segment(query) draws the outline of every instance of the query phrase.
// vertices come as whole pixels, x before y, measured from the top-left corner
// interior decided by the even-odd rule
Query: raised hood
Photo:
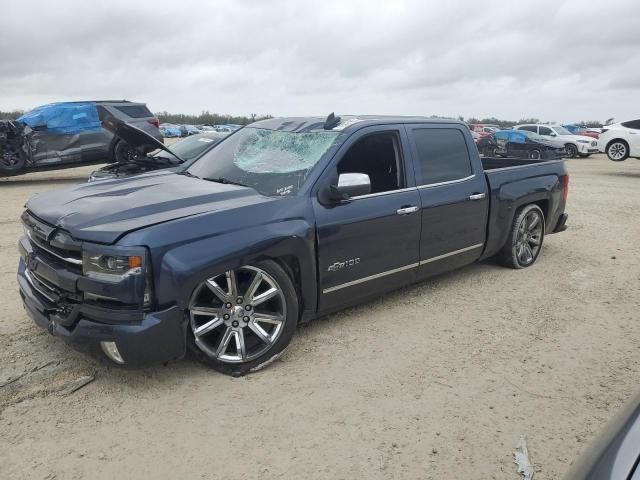
[[[182,162],[185,161],[161,142],[149,134],[138,128],[112,116],[106,116],[102,123],[103,127],[124,141],[131,146],[140,149],[142,152],[147,153],[157,149],[161,149],[168,152]]]
[[[64,189],[36,194],[29,200],[26,206],[33,215],[50,224],[66,230],[76,239],[108,244],[113,243],[126,233],[146,227],[185,217],[209,212],[225,210],[271,201],[270,197],[262,196],[250,188],[207,181],[181,174],[163,172],[153,175],[85,184]]]

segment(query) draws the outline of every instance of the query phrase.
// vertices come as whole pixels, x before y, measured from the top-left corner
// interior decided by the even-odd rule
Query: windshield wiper
[[[223,184],[237,185],[238,186],[249,187],[246,184],[228,179],[223,177],[217,177],[215,178],[202,178],[203,180],[210,181]]]

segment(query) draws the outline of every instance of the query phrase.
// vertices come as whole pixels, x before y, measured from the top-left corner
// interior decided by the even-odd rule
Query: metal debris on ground
[[[532,480],[534,475],[534,469],[530,461],[527,447],[525,437],[521,436],[514,452],[513,451],[514,458],[514,462],[518,466],[517,473],[521,474],[523,480]]]

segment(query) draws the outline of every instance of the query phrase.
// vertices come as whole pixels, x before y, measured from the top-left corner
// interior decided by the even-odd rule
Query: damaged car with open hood
[[[125,163],[137,153],[131,146],[102,127],[102,119],[112,116],[135,126],[162,142],[162,137],[158,128],[159,121],[144,104],[121,100],[114,101],[61,102],[40,106],[28,112],[15,120],[0,120],[0,176],[12,176],[31,172],[61,169],[100,163],[115,162]]]
[[[107,165],[91,173],[89,182],[126,177],[163,169],[170,169],[176,172],[189,167],[193,163],[213,148],[229,134],[227,133],[210,131],[190,136],[180,140],[169,147],[146,132],[134,126],[113,117],[107,117],[103,122],[104,128],[113,133],[115,137],[120,139],[130,145],[136,154],[130,156],[127,162],[118,162]]]

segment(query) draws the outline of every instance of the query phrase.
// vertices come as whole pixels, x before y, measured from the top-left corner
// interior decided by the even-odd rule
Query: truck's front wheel
[[[263,261],[214,276],[204,281],[194,291],[189,305],[190,335],[190,349],[198,360],[216,370],[226,374],[241,375],[261,369],[276,359],[289,343],[296,329],[298,317],[298,302],[296,292],[290,277],[275,261]]]
[[[525,268],[530,266],[535,262],[539,255],[542,247],[545,231],[545,224],[544,215],[541,209],[535,203],[524,207],[518,211],[514,219],[509,236],[499,255],[505,265],[517,269]]]

